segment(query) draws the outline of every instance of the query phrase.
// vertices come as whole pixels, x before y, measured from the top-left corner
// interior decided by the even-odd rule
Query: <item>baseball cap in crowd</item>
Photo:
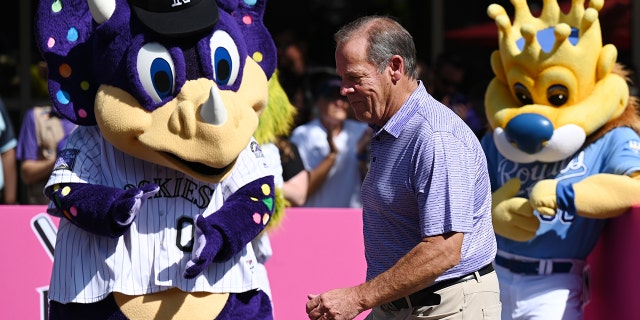
[[[187,1],[173,0],[129,0],[134,12],[139,20],[147,27],[153,31],[159,34],[172,37],[187,36],[212,28],[219,19],[218,7],[215,0],[193,0]]]
[[[341,84],[341,80],[338,78],[331,78],[323,81],[318,87],[316,94],[317,98],[323,97],[330,98],[340,98],[347,99],[340,94]]]

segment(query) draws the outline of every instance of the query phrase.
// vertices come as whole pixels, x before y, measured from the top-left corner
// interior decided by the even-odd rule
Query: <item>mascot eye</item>
[[[214,79],[218,85],[225,85],[229,86],[233,85],[237,78],[240,66],[240,60],[237,46],[232,38],[227,32],[219,30],[213,34],[210,40],[210,46],[212,55],[213,73]]]
[[[569,93],[568,95],[568,90],[565,86],[561,85],[552,85],[547,91],[547,99],[552,105],[556,106],[560,106],[566,103],[568,99]]]
[[[514,86],[514,91],[517,98],[520,102],[524,105],[532,104],[533,102],[531,95],[527,88],[523,85],[517,82]]]
[[[175,81],[175,70],[172,58],[167,49],[158,43],[148,43],[143,46],[138,53],[137,66],[138,76],[143,87],[147,94],[152,98],[155,103],[159,103],[164,99],[172,95]]]

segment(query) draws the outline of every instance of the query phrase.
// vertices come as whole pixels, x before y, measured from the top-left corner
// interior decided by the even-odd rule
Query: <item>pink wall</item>
[[[47,248],[47,236],[40,238],[36,230],[32,227],[35,220],[45,223],[45,230],[48,223],[53,223],[55,228],[57,220],[52,219],[45,212],[46,206],[0,206],[0,215],[3,221],[0,233],[0,256],[2,260],[0,264],[0,303],[2,304],[1,319],[43,319],[46,300],[41,292],[48,289],[52,259],[51,254]]]
[[[330,289],[356,285],[364,281],[366,276],[362,230],[361,210],[357,209],[310,209],[294,208],[288,210],[281,227],[272,232],[270,237],[274,253],[272,258],[266,262],[274,303],[275,319],[308,319],[305,309],[308,294],[318,294]],[[356,319],[363,319],[367,312]]]
[[[267,264],[275,308],[275,315],[277,320],[306,319],[305,305],[308,293],[320,293],[328,289],[356,285],[365,279],[365,263],[363,253],[361,216],[358,209],[289,209],[282,225],[270,235],[274,254]],[[52,261],[47,245],[47,238],[54,238],[58,220],[47,215],[44,206],[0,206],[0,214],[3,218],[0,235],[0,254],[3,258],[0,267],[0,300],[2,304],[2,319],[44,319],[42,312],[46,307],[46,301],[42,293],[48,286]],[[606,228],[598,245],[589,259],[591,279],[590,301],[585,308],[585,320],[612,319],[626,319],[636,314],[637,290],[640,286],[640,276],[636,275],[640,267],[640,207],[635,207],[630,213],[616,219]],[[42,237],[35,226],[39,224],[47,231]],[[362,320],[367,312],[357,318]]]
[[[590,274],[590,301],[584,306],[584,320],[621,319],[640,319],[640,313],[637,308],[640,301],[638,297],[638,290],[640,283],[640,207],[635,207],[629,213],[612,220],[601,235],[599,242],[592,252],[588,260],[588,266]]]

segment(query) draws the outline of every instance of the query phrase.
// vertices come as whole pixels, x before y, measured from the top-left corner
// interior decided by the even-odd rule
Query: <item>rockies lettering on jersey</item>
[[[186,179],[179,178],[175,179],[159,178],[154,178],[153,181],[145,180],[139,181],[136,185],[130,184],[125,185],[124,189],[129,189],[141,186],[152,182],[158,185],[160,189],[154,198],[160,198],[165,197],[170,198],[181,197],[191,202],[201,209],[205,208],[210,201],[214,190],[208,185],[200,185],[197,181],[188,178]]]

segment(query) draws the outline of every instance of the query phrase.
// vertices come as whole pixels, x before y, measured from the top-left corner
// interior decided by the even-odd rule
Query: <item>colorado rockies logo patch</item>
[[[54,170],[72,170],[74,166],[77,154],[80,152],[76,149],[64,149],[59,153],[58,157],[54,166]]]
[[[263,158],[264,156],[260,146],[257,142],[253,141],[252,141],[250,145],[250,149],[253,153],[256,158]]]

